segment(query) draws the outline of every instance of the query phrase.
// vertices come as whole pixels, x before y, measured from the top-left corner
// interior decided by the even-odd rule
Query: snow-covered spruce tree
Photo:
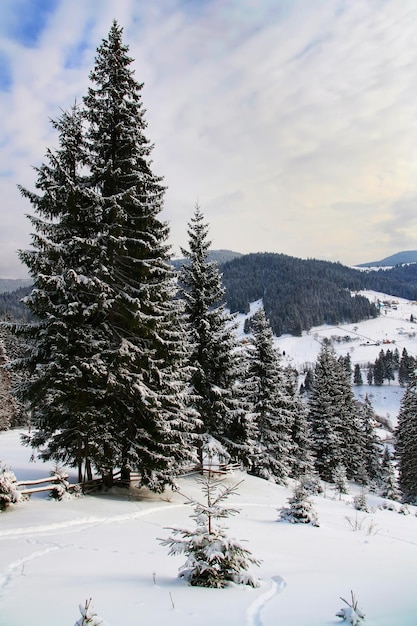
[[[415,358],[407,353],[406,347],[403,349],[399,363],[398,379],[401,386],[405,386],[412,380],[415,367]]]
[[[107,302],[107,288],[101,277],[101,256],[97,239],[100,228],[101,211],[99,199],[82,172],[87,160],[82,132],[82,113],[75,105],[70,112],[64,112],[59,119],[51,123],[58,134],[59,147],[56,151],[47,150],[47,162],[37,169],[37,194],[21,188],[22,194],[32,202],[36,215],[29,217],[34,230],[31,250],[20,251],[20,258],[27,266],[34,283],[34,288],[25,302],[38,321],[20,329],[30,348],[24,357],[16,360],[15,364],[24,374],[19,390],[20,397],[30,410],[34,429],[28,441],[34,448],[42,450],[42,459],[55,459],[78,467],[79,480],[90,478],[100,436],[106,436],[106,423],[102,423],[101,415],[104,402],[105,386],[101,379],[107,375],[100,354],[106,349],[108,334],[105,325]]]
[[[362,484],[366,484],[368,480],[366,468],[365,438],[362,428],[360,413],[353,392],[351,382],[351,376],[343,366],[336,374],[336,385],[334,389],[334,398],[339,410],[338,419],[338,430],[340,434],[342,458],[348,480],[352,480]]]
[[[14,473],[3,464],[0,468],[0,511],[2,511],[12,504],[20,502],[22,498],[22,494],[18,490],[16,477]]]
[[[189,364],[193,369],[191,381],[195,407],[202,421],[201,434],[206,433],[221,442],[233,459],[248,465],[249,461],[251,434],[251,426],[246,413],[242,393],[242,388],[238,383],[243,373],[242,359],[236,338],[234,317],[227,312],[224,301],[225,291],[217,264],[208,260],[210,242],[207,237],[209,228],[200,209],[197,205],[188,227],[189,250],[181,249],[186,261],[181,270],[179,278],[180,292],[183,300],[191,343]]]
[[[14,369],[13,365],[14,361],[22,355],[26,348],[26,345],[21,343],[15,332],[16,321],[3,321],[7,322],[0,325],[0,429],[9,427],[12,428],[26,426],[28,422],[28,416],[23,405],[19,401],[16,394],[16,389],[19,383],[20,377]],[[26,291],[26,289],[22,289],[22,296]],[[19,323],[23,323],[22,319]]]
[[[316,468],[322,479],[331,482],[336,468],[340,465],[345,466],[348,480],[358,480],[364,483],[365,473],[362,456],[362,435],[349,376],[329,345],[324,343],[316,363],[313,387],[309,399],[309,421],[312,432],[312,444],[315,457]]]
[[[40,168],[37,187],[43,192],[40,197],[25,191],[41,218],[31,219],[35,229],[34,250],[21,254],[35,280],[35,288],[28,300],[32,309],[41,321],[33,330],[34,348],[25,364],[33,376],[24,392],[33,407],[36,431],[31,442],[34,446],[44,445],[42,456],[84,467],[89,478],[92,466],[104,475],[111,485],[114,467],[120,467],[126,477],[131,467],[140,471],[142,484],[161,491],[191,456],[189,433],[194,427],[192,415],[186,408],[185,352],[178,301],[174,299],[174,278],[170,263],[167,243],[168,227],[157,218],[162,208],[164,188],[150,168],[151,146],[144,135],[146,125],[140,94],[142,86],[135,81],[127,48],[122,41],[122,30],[114,21],[108,37],[98,49],[95,66],[90,76],[92,84],[85,99],[82,114],[86,129],[85,137],[77,117],[77,135],[65,126],[60,135],[61,150],[50,156],[50,166]]]
[[[312,441],[316,468],[321,478],[327,481],[331,481],[337,467],[341,465],[343,461],[341,450],[341,440],[339,428],[339,414],[335,402],[334,393],[335,371],[340,371],[340,367],[329,346],[324,343],[316,363],[314,373],[314,380],[308,403],[309,411],[309,421],[312,433]]]
[[[301,523],[306,524],[310,524],[314,526],[319,526],[319,522],[317,514],[311,501],[309,498],[309,493],[300,482],[294,487],[292,497],[288,498],[289,507],[283,507],[279,509],[279,516],[277,521],[281,522],[284,521],[296,524]]]
[[[381,473],[381,496],[390,500],[399,501],[401,498],[401,493],[399,488],[396,470],[393,463],[391,454],[388,446],[385,446],[383,456],[382,454]]]
[[[255,587],[259,584],[256,578],[248,571],[251,565],[259,565],[260,561],[254,558],[241,542],[229,537],[224,526],[220,525],[219,521],[239,512],[236,508],[224,506],[222,502],[237,491],[238,484],[230,487],[223,487],[219,481],[207,477],[200,480],[205,499],[204,503],[188,500],[194,510],[193,517],[196,523],[195,529],[168,528],[174,532],[169,538],[161,540],[161,545],[169,546],[169,555],[185,554],[187,558],[186,562],[179,570],[179,577],[183,578],[192,586],[222,588],[231,582],[250,585]]]
[[[298,373],[289,366],[284,371],[286,379],[287,401],[287,405],[292,415],[291,422],[291,440],[292,450],[289,473],[291,478],[302,480],[303,477],[311,476],[314,470],[314,458],[312,450],[311,432],[308,420],[308,410],[306,404],[302,401],[298,387]]]
[[[293,448],[291,440],[291,432],[293,417],[290,407],[290,399],[287,393],[285,374],[280,362],[280,357],[274,347],[273,333],[262,307],[253,316],[251,320],[252,340],[248,346],[247,355],[249,365],[244,386],[247,397],[255,432],[255,441],[251,458],[250,472],[257,476],[267,479],[271,479],[279,483],[285,483],[290,471]]]
[[[8,430],[17,413],[17,407],[12,394],[12,388],[10,375],[5,366],[8,360],[5,351],[3,343],[0,338],[0,431],[4,430]]]
[[[417,503],[417,381],[415,373],[411,379],[407,386],[400,405],[400,409],[398,417],[398,423],[395,434],[395,450],[398,461],[399,479],[399,485],[406,503]]]
[[[108,37],[99,47],[94,68],[90,75],[92,84],[84,101],[89,126],[87,135],[92,182],[101,195],[103,208],[101,240],[105,255],[103,262],[107,269],[106,281],[112,300],[107,322],[111,337],[104,356],[112,368],[106,391],[106,410],[113,427],[103,449],[103,462],[116,444],[122,469],[134,468],[140,471],[142,483],[154,489],[162,488],[190,457],[189,431],[195,426],[186,407],[185,348],[178,300],[174,298],[174,278],[167,239],[169,232],[167,224],[159,219],[165,191],[161,178],[152,173],[150,158],[152,147],[145,135],[146,124],[141,97],[142,85],[135,80],[127,47],[122,43],[122,30],[114,21]]]
[[[356,363],[354,369],[354,376],[353,380],[354,384],[359,386],[363,385],[363,380],[361,371],[360,367],[358,363]]]
[[[367,485],[377,485],[381,480],[381,442],[376,432],[375,423],[376,425],[376,418],[375,413],[368,395],[366,394],[364,401],[357,404],[362,434],[362,444],[363,458],[365,469]]]

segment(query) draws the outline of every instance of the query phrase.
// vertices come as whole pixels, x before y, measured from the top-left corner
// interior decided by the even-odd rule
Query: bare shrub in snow
[[[235,493],[239,484],[229,487],[222,487],[218,481],[208,477],[200,480],[205,498],[205,502],[201,503],[187,498],[194,509],[193,517],[196,523],[196,528],[192,530],[181,528],[169,527],[174,532],[169,538],[160,540],[162,545],[169,546],[169,555],[185,554],[187,558],[186,562],[179,568],[179,576],[185,579],[190,585],[215,588],[222,588],[231,582],[250,585],[256,587],[259,583],[248,571],[250,565],[259,565],[260,561],[254,558],[249,551],[238,541],[229,537],[226,532],[226,528],[217,523],[217,521],[239,512],[237,509],[226,507],[221,504],[226,498]]]
[[[382,510],[387,510],[397,512],[397,508],[393,502],[389,500],[386,500],[379,508]]]
[[[373,519],[369,519],[366,517],[358,518],[357,513],[354,518],[347,516],[345,518],[350,528],[353,532],[364,531],[368,535],[373,535],[377,534],[378,530],[376,525]]]
[[[93,610],[91,603],[91,598],[85,601],[84,605],[80,604],[79,609],[81,614],[81,618],[73,625],[76,626],[106,626],[106,624]]]
[[[365,618],[365,614],[358,604],[353,592],[351,590],[351,603],[341,597],[341,599],[347,606],[340,609],[336,614],[336,616],[341,618],[349,624],[353,626],[358,626],[356,625]]]
[[[410,510],[407,504],[402,504],[398,511],[399,514],[406,515],[410,515]]]

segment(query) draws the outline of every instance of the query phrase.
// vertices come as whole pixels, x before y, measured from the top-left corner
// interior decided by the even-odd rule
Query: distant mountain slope
[[[378,315],[377,309],[361,296],[351,296],[351,292],[367,289],[389,294],[411,300],[417,300],[417,265],[398,266],[391,269],[375,271],[362,271],[335,263],[313,259],[305,260],[281,254],[267,253],[259,253],[241,256],[221,266],[226,291],[227,305],[234,312],[248,313],[250,303],[262,299],[274,333],[278,336],[285,333],[300,335],[302,331],[325,323],[334,324],[349,322],[355,323]]]
[[[417,263],[417,250],[413,250],[409,251],[402,251],[387,257],[379,261],[370,262],[366,263],[358,264],[357,267],[377,267],[394,266],[399,264],[412,263]]]
[[[243,256],[241,253],[233,251],[226,249],[220,249],[218,250],[209,250],[208,255],[208,260],[211,262],[215,261],[220,265],[225,263],[236,258]],[[175,268],[179,269],[184,262],[184,258],[173,259],[173,264]]]
[[[0,321],[7,320],[27,321],[33,318],[26,304],[22,303],[22,298],[29,294],[32,288],[31,286],[25,286],[15,290],[15,291],[0,293]]]
[[[232,312],[248,313],[250,302],[261,299],[275,335],[279,336],[285,333],[300,335],[302,331],[326,323],[335,324],[345,322],[355,322],[377,316],[379,311],[363,296],[351,296],[351,292],[365,288],[368,272],[363,272],[349,268],[338,263],[316,260],[305,260],[281,254],[267,253],[256,253],[242,256],[227,263],[222,266],[223,279],[227,294],[227,304]]]
[[[9,292],[13,292],[20,288],[28,286],[33,283],[32,279],[6,279],[0,278],[0,293]]]

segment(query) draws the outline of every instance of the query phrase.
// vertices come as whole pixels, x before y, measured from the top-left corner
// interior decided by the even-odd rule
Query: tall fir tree
[[[193,369],[192,380],[192,388],[195,398],[194,405],[202,421],[201,434],[212,436],[222,444],[233,459],[248,465],[250,452],[251,425],[244,406],[242,394],[242,387],[239,383],[243,365],[242,358],[235,332],[235,319],[226,310],[224,300],[225,290],[222,284],[222,279],[216,263],[208,261],[208,255],[211,243],[208,239],[208,226],[204,221],[203,213],[197,204],[188,226],[189,250],[181,249],[186,260],[180,272],[179,283],[191,340],[191,348],[189,363]]]
[[[378,386],[382,386],[384,382],[385,377],[385,373],[384,354],[383,350],[380,350],[380,352],[374,363],[373,374],[374,384]]]
[[[252,316],[251,325],[253,336],[252,343],[247,352],[249,364],[245,382],[245,387],[255,431],[255,441],[251,461],[251,472],[260,477],[274,480],[279,483],[285,483],[291,468],[291,461],[294,449],[291,438],[294,415],[292,411],[291,399],[288,393],[285,373],[280,363],[280,355],[275,351],[273,333],[262,307]]]
[[[406,386],[412,377],[415,367],[415,358],[409,354],[404,346],[399,363],[399,372],[398,376],[399,382],[401,386]]]
[[[316,468],[322,479],[332,482],[335,469],[340,465],[344,465],[348,480],[355,480],[364,481],[365,477],[362,453],[362,439],[359,420],[350,381],[350,376],[337,358],[329,345],[324,344],[316,362],[313,388],[309,400],[309,419],[312,432],[313,450],[316,460]]]
[[[362,434],[362,444],[363,458],[365,469],[367,483],[377,485],[381,480],[382,476],[381,463],[382,451],[380,438],[378,437],[375,426],[376,422],[375,412],[372,406],[369,396],[366,394],[364,401],[357,403]]]
[[[381,496],[392,500],[399,501],[401,498],[401,494],[398,483],[397,472],[393,462],[392,455],[387,445],[385,446],[381,463]]]
[[[168,225],[160,220],[165,189],[160,178],[152,172],[150,156],[153,148],[145,135],[146,124],[141,96],[142,85],[135,80],[127,47],[122,43],[122,30],[114,21],[108,37],[99,47],[94,68],[90,75],[92,84],[84,101],[89,128],[88,135],[91,176],[95,188],[100,190],[103,205],[102,242],[107,257],[103,260],[107,271],[106,280],[112,300],[108,321],[113,340],[108,345],[106,357],[112,368],[111,382],[107,389],[106,400],[110,415],[124,415],[123,421],[115,421],[109,449],[117,442],[120,466],[138,468],[145,483],[156,488],[166,482],[181,462],[191,458],[187,434],[192,426],[184,400],[185,380],[183,376],[186,354],[178,303],[174,298],[174,278],[167,241]]]
[[[393,352],[391,350],[387,350],[385,354],[383,354],[384,372],[384,377],[390,385],[391,380],[395,380],[395,371],[397,366],[395,361]]]
[[[414,375],[407,386],[401,402],[396,431],[395,451],[398,459],[399,481],[399,485],[406,502],[417,503],[417,377]]]
[[[12,392],[12,380],[10,372],[7,368],[8,359],[6,353],[4,345],[0,338],[0,431],[9,429],[12,424],[16,424],[18,412],[18,407]]]
[[[102,366],[100,353],[106,349],[107,334],[103,326],[106,305],[107,289],[100,278],[100,258],[96,251],[97,227],[101,214],[99,198],[82,174],[87,160],[82,130],[83,119],[79,108],[74,106],[70,112],[64,112],[58,120],[51,122],[58,134],[59,148],[55,151],[47,150],[47,161],[37,169],[37,194],[21,188],[21,192],[33,205],[36,215],[29,217],[33,228],[32,249],[20,252],[20,258],[27,266],[35,286],[25,303],[36,316],[37,321],[21,329],[30,348],[24,358],[16,360],[16,367],[25,372],[19,391],[20,396],[29,408],[34,429],[28,441],[34,447],[42,450],[41,457],[77,465],[79,481],[92,477],[92,465],[100,447],[98,443],[101,405],[105,395],[98,383]]]
[[[328,345],[324,344],[316,362],[314,373],[314,381],[308,403],[309,409],[309,421],[312,433],[312,442],[315,459],[316,469],[322,479],[331,482],[336,468],[343,464],[343,460],[339,428],[339,417],[338,410],[335,405],[334,390],[335,373],[339,364]]]
[[[312,448],[311,433],[308,417],[308,408],[305,402],[301,398],[298,388],[298,373],[289,366],[285,370],[288,405],[292,415],[291,424],[291,438],[292,450],[289,473],[291,478],[300,480],[304,477],[312,474],[315,466]]]
[[[358,363],[356,363],[354,367],[354,376],[353,380],[354,384],[359,386],[363,385],[363,380],[360,367]]]
[[[92,85],[84,101],[83,118],[86,124],[86,138],[81,131],[76,148],[84,151],[76,157],[86,172],[82,181],[70,180],[57,190],[46,181],[43,167],[37,186],[44,192],[40,197],[24,192],[49,222],[33,219],[35,252],[22,252],[22,258],[29,266],[37,286],[30,299],[34,313],[40,316],[50,338],[47,350],[43,350],[44,340],[39,344],[41,328],[37,332],[32,359],[32,391],[37,390],[38,398],[47,392],[48,377],[39,378],[36,361],[41,359],[45,372],[52,372],[52,397],[35,425],[40,425],[32,444],[47,443],[47,454],[55,447],[54,458],[76,462],[78,452],[68,440],[60,443],[62,421],[59,401],[69,415],[69,405],[60,389],[73,369],[81,384],[82,405],[71,414],[71,420],[81,419],[85,441],[86,464],[92,465],[112,482],[113,470],[119,466],[126,477],[132,468],[140,472],[142,484],[158,491],[171,482],[181,466],[191,458],[191,433],[195,425],[193,413],[187,409],[186,353],[179,304],[174,298],[175,286],[167,242],[168,226],[159,219],[165,190],[160,179],[152,173],[150,157],[152,148],[144,133],[146,126],[141,98],[141,86],[134,78],[127,46],[122,43],[122,29],[114,22],[107,37],[98,49],[94,68],[90,75]],[[72,306],[67,284],[62,284],[61,274],[71,278],[81,294],[89,292],[89,298],[76,309],[79,317],[73,319],[73,334],[83,331],[85,319],[91,323],[86,332],[92,344],[85,355],[79,345],[70,346],[68,337],[61,334],[62,316],[68,316]],[[64,230],[83,266],[73,268],[59,238],[59,232],[70,205],[72,222]],[[61,311],[59,297],[52,311],[48,292],[57,284],[62,289],[65,306]],[[63,355],[61,371],[57,372],[54,361],[55,342]],[[85,363],[85,370],[73,367],[72,349]],[[73,207],[66,196],[77,190],[81,199]],[[68,140],[64,134],[60,139],[64,150]],[[39,285],[45,295],[39,299]],[[49,251],[45,255],[46,238]]]

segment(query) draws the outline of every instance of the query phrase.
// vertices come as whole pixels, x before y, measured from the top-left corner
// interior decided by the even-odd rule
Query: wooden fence
[[[60,475],[55,475],[41,479],[28,480],[22,481],[17,481],[17,484],[20,494],[30,497],[32,494],[37,493],[51,491],[56,486],[64,483],[67,490],[77,488],[78,484],[71,484],[67,482],[68,476],[69,475],[64,474]]]
[[[68,483],[68,474],[52,475],[52,476],[39,479],[17,481],[17,485],[20,493],[25,496],[29,497],[33,494],[50,491],[62,484],[65,491],[78,490],[85,493],[89,493],[103,486],[104,482],[103,478],[98,478],[82,483]],[[186,476],[196,474],[201,474],[211,476],[225,476],[235,469],[239,468],[239,464],[217,464],[215,465],[202,465],[196,466],[185,471],[181,476]],[[121,479],[119,471],[113,475],[114,485],[124,486],[128,487],[131,484],[140,481],[140,472],[130,472],[130,480]]]

